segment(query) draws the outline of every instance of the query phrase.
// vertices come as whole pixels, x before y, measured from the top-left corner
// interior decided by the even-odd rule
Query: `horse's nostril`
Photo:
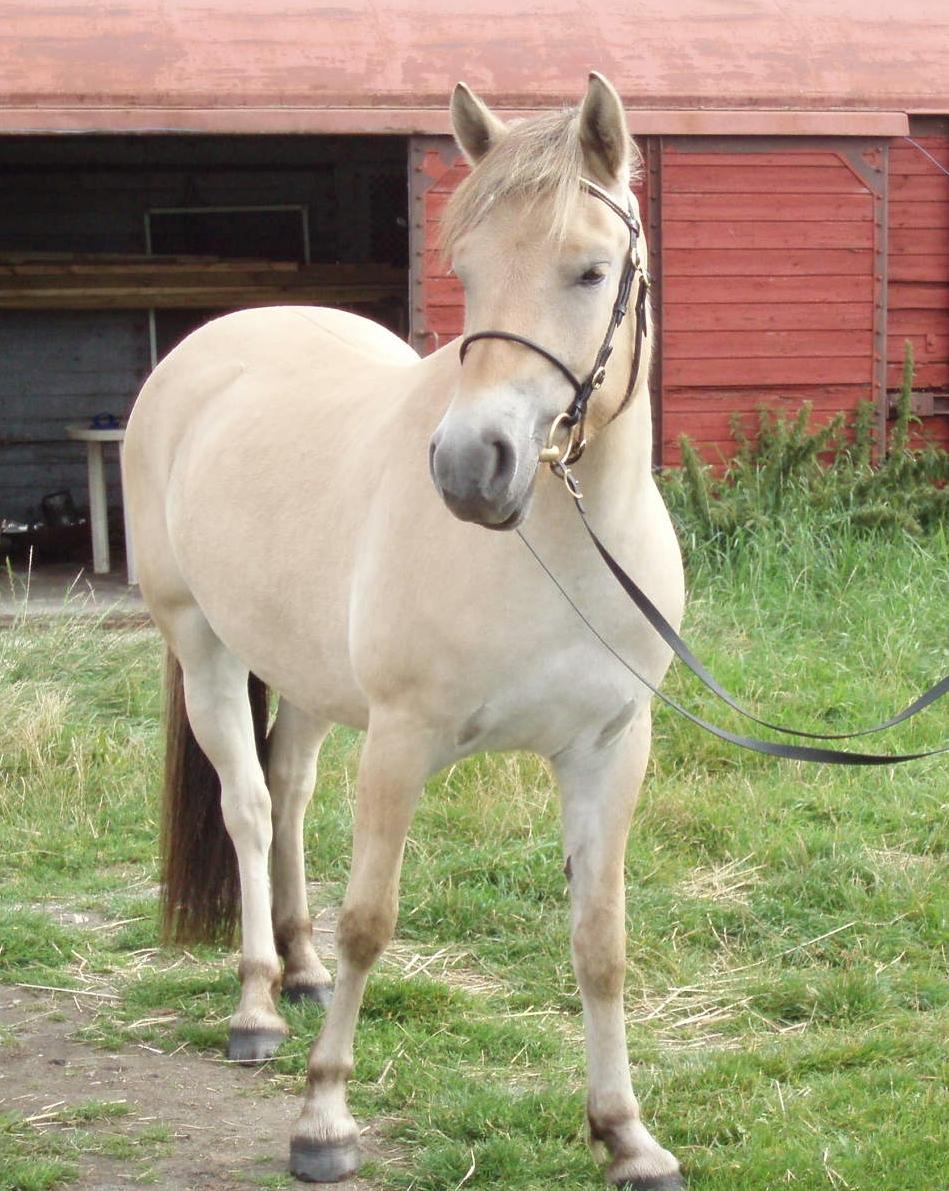
[[[436,442],[433,436],[429,445],[428,458],[430,475],[433,480],[436,480],[435,465]]]
[[[494,452],[494,465],[490,480],[490,486],[492,490],[505,488],[513,477],[516,466],[516,456],[513,446],[509,440],[497,436],[489,444]]]

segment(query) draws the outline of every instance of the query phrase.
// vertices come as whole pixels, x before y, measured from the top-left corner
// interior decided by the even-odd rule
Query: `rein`
[[[607,363],[613,351],[613,338],[627,315],[634,278],[639,282],[635,305],[636,335],[630,376],[623,402],[613,415],[614,419],[625,409],[636,387],[639,375],[644,339],[648,333],[645,306],[650,281],[639,259],[638,244],[641,228],[631,209],[622,207],[604,190],[589,179],[580,178],[581,189],[602,201],[624,221],[629,232],[629,246],[607,330],[590,371],[583,381],[556,355],[530,338],[512,332],[493,330],[480,331],[463,338],[459,353],[462,365],[472,344],[480,340],[497,339],[517,343],[540,355],[560,371],[573,387],[575,396],[567,410],[555,419],[548,434],[547,442],[540,454],[540,461],[567,467],[581,457],[586,444],[584,428],[588,405],[592,395],[605,381]],[[557,446],[556,439],[561,428],[568,431],[567,441],[561,446]]]
[[[580,188],[607,204],[625,223],[629,231],[630,245],[605,337],[587,376],[581,381],[559,357],[531,339],[512,332],[485,330],[466,337],[459,348],[462,364],[472,344],[480,340],[497,339],[517,343],[540,355],[560,371],[574,389],[574,398],[569,407],[554,420],[539,458],[565,483],[589,537],[616,580],[662,640],[713,693],[741,715],[766,728],[787,735],[816,740],[850,739],[883,731],[911,718],[949,692],[949,676],[945,677],[898,714],[873,727],[847,733],[818,733],[787,728],[754,715],[746,709],[712,676],[656,606],[614,558],[590,525],[578,482],[569,469],[580,458],[585,447],[584,427],[589,400],[604,382],[613,339],[627,313],[634,279],[639,281],[635,305],[636,325],[634,354],[626,394],[613,419],[626,407],[637,385],[647,327],[645,306],[650,281],[639,260],[638,241],[641,229],[631,210],[619,206],[605,190],[583,177]],[[911,754],[871,754],[810,745],[786,744],[734,733],[709,722],[687,710],[636,671],[592,625],[520,530],[517,535],[590,631],[618,661],[648,689],[685,718],[715,736],[740,747],[779,758],[832,764],[871,766],[902,763],[948,752],[949,746]],[[568,431],[566,442],[559,446],[556,440],[561,428]]]

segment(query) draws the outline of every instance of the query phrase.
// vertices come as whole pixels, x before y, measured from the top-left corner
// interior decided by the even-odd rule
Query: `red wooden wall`
[[[757,141],[734,144],[672,138],[662,146],[662,462],[680,461],[679,436],[686,434],[708,460],[724,459],[735,450],[728,423],[736,411],[750,428],[762,403],[794,413],[805,400],[813,403],[815,422],[873,397],[875,200],[864,177],[834,148],[791,144],[757,149]],[[882,148],[867,148],[860,172],[883,166]]]
[[[887,388],[894,390],[900,385],[905,340],[912,341],[916,365],[915,389],[921,396],[922,431],[949,448],[949,178],[916,146],[920,146],[949,169],[949,135],[919,135],[914,137],[916,144],[903,140],[892,143],[889,153],[888,336]]]
[[[813,403],[815,422],[872,399],[883,414],[885,388],[898,384],[903,339],[912,337],[917,355],[917,390],[949,387],[949,212],[945,177],[910,144],[846,140],[729,141],[722,138],[666,138],[651,145],[648,184],[660,198],[651,207],[651,269],[660,281],[661,354],[657,375],[663,464],[680,461],[679,436],[686,433],[709,460],[724,459],[734,450],[728,422],[736,411],[750,428],[762,403],[794,414],[804,400]],[[411,150],[413,246],[412,289],[414,344],[426,353],[462,332],[462,291],[437,251],[440,212],[467,169],[448,137],[414,137]],[[949,416],[927,418],[927,432],[949,443]],[[943,161],[949,158],[949,137],[928,137],[921,143]],[[650,209],[640,193],[644,218]]]

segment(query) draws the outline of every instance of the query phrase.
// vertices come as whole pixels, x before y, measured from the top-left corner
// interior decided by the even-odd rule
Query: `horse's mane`
[[[485,156],[459,186],[449,201],[441,220],[441,251],[449,257],[460,238],[479,223],[493,206],[507,199],[517,198],[530,208],[542,201],[548,209],[545,213],[550,234],[559,240],[566,233],[580,192],[579,181],[584,171],[584,158],[579,136],[579,107],[542,114],[508,124],[508,132]],[[636,171],[641,159],[634,145],[630,155]]]

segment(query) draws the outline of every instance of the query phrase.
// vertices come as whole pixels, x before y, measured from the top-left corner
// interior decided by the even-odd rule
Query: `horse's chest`
[[[601,645],[580,639],[556,649],[541,650],[532,657],[518,657],[516,665],[505,674],[505,680],[487,686],[476,706],[458,722],[453,739],[459,756],[485,750],[527,749],[549,757],[568,747],[605,745],[626,726],[649,697],[647,689]]]

